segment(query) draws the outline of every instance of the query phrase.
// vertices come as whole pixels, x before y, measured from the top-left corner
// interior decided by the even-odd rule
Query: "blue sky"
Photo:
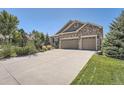
[[[120,14],[123,9],[115,8],[108,8],[110,9],[104,8],[71,8],[70,9],[68,8],[35,8],[26,8],[28,9],[23,8],[19,9],[19,8],[9,8],[7,9],[0,9],[0,11],[5,10],[14,15],[17,16],[20,21],[19,26],[19,28],[23,28],[26,32],[30,32],[34,29],[35,29],[41,32],[48,33],[49,35],[53,35],[54,34],[61,29],[61,27],[70,20],[79,20],[83,22],[88,22],[98,24],[102,26],[103,26],[104,30],[104,34],[108,32],[109,32],[109,26],[112,21],[115,18],[120,15]]]

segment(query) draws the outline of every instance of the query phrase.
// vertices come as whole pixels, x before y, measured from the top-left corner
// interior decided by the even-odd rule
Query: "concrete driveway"
[[[17,57],[4,60],[0,60],[0,84],[20,84],[24,85],[35,84],[50,84],[54,85],[59,84],[65,85],[66,84],[70,84],[74,78],[75,78],[82,68],[87,62],[95,52],[93,51],[74,50],[67,50],[59,49],[56,49],[52,50],[34,55],[23,57]]]

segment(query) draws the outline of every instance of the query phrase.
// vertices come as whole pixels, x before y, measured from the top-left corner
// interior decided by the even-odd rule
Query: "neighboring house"
[[[103,37],[103,27],[95,24],[89,23],[83,23],[79,21],[76,20],[72,21],[73,20],[69,21],[59,32],[57,32],[54,36],[50,37],[50,43],[55,46],[59,48],[66,49],[82,49],[86,50],[84,49],[89,50],[99,50],[101,49],[101,45]]]
[[[34,40],[35,38],[36,37],[32,34],[26,34],[27,41],[28,40]]]

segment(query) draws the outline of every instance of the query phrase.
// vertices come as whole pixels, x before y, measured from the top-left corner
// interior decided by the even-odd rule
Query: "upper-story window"
[[[77,23],[75,23],[73,27],[75,28],[78,27],[79,24]]]
[[[93,30],[89,30],[89,33],[93,32],[91,31]]]
[[[74,24],[73,28],[76,28],[76,24]]]

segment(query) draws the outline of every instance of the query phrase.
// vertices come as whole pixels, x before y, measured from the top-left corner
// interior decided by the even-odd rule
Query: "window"
[[[75,29],[78,25],[76,22],[74,25],[74,27]]]

